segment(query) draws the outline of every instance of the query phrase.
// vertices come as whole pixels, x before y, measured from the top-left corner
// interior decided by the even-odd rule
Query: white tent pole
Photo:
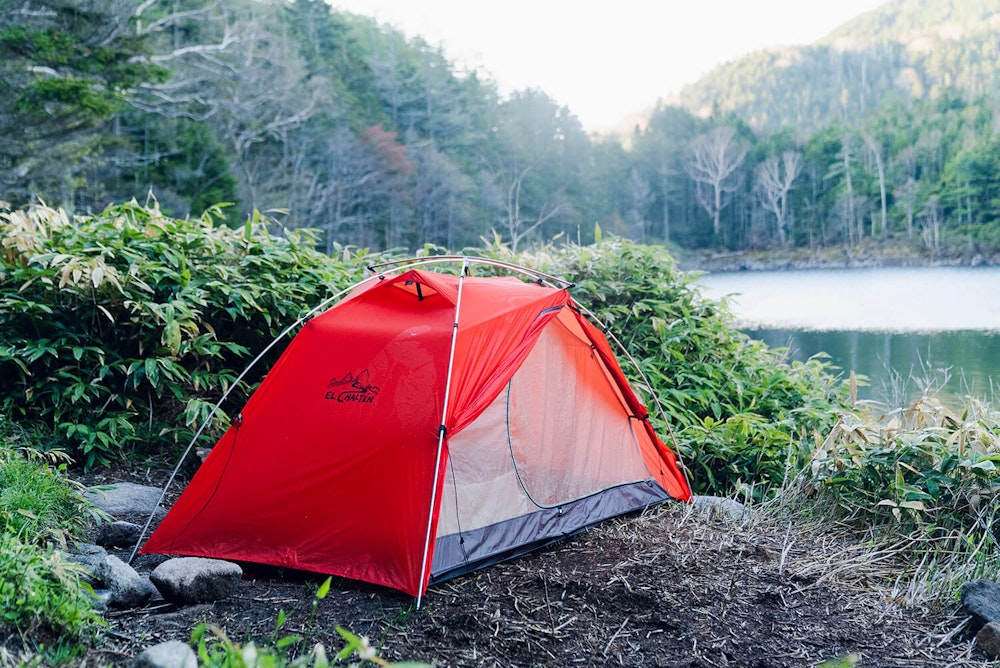
[[[439,428],[433,479],[432,480],[432,491],[426,529],[416,607],[420,609],[423,596],[423,583],[427,573],[429,550],[432,538],[431,534],[434,511],[437,501],[437,480],[441,463],[450,395],[450,389],[452,377],[465,275],[468,265],[467,258],[463,257],[459,280],[449,357],[441,420]]]
[[[141,531],[128,560],[128,564],[133,561],[153,519],[156,511],[162,503],[170,486],[176,477],[183,463],[199,438],[223,403],[249,372],[274,346],[290,332],[328,304],[367,282],[384,278],[384,276],[372,276],[358,282],[339,292],[327,298],[311,309],[278,335],[250,362],[222,395],[201,424],[184,451],[162,490],[158,500]]]
[[[441,255],[422,258],[413,258],[367,266],[370,271],[376,272],[385,267],[392,267],[392,270],[401,272],[414,267],[430,264],[452,263],[463,262],[463,267],[469,264],[480,264],[502,268],[513,272],[520,273],[540,281],[547,283],[552,287],[563,289],[573,287],[573,283],[564,279],[537,271],[524,266],[499,260],[470,256],[445,256]]]

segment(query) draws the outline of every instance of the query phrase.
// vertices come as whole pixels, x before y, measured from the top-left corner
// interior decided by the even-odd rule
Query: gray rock
[[[135,545],[138,541],[142,528],[140,525],[126,521],[115,521],[111,523],[102,525],[99,529],[96,540],[98,544],[106,547],[131,546]]]
[[[187,604],[217,601],[232,594],[242,577],[242,569],[236,564],[219,560],[191,557],[183,557],[168,560],[156,567],[150,575],[150,579],[166,600],[174,603]]]
[[[111,597],[110,591],[105,589],[93,589],[94,595],[92,605],[93,609],[103,613],[109,610],[108,604],[109,604]],[[4,665],[1,662],[0,665]]]
[[[177,640],[160,643],[146,649],[130,664],[131,668],[197,668],[197,657],[193,650],[186,644]]]
[[[82,565],[86,568],[91,576],[84,578],[87,583],[92,585],[97,581],[95,573],[100,568],[108,554],[106,550],[100,546],[88,543],[77,543],[74,547],[73,551],[67,554],[67,559],[72,562]]]
[[[1000,585],[990,580],[981,579],[963,585],[961,591],[961,602],[973,619],[973,631],[977,630],[981,627],[992,622],[1000,623]]]
[[[706,513],[712,516],[719,516],[735,520],[742,519],[750,514],[750,510],[743,504],[729,498],[713,496],[696,495],[692,497],[692,505],[695,509]]]
[[[1000,658],[1000,623],[994,622],[990,622],[982,627],[975,636],[976,644],[992,659]]]
[[[95,573],[95,577],[104,584],[110,593],[110,597],[107,603],[110,607],[127,608],[132,608],[140,606],[146,603],[155,592],[149,580],[145,579],[121,559],[109,554]]]
[[[148,516],[153,513],[156,508],[162,492],[160,488],[125,482],[121,482],[90,489],[86,492],[87,499],[96,506],[116,518],[127,515],[143,515]]]

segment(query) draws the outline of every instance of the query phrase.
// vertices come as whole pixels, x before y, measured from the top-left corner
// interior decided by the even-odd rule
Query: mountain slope
[[[1000,92],[1000,0],[892,0],[878,9],[855,18],[815,44],[802,47],[780,47],[759,51],[719,66],[697,82],[683,89],[671,102],[705,117],[714,111],[737,114],[756,129],[773,131],[784,126],[793,126],[800,130],[816,129],[836,119],[851,121],[861,117],[887,98],[928,99],[954,87],[964,98]]]

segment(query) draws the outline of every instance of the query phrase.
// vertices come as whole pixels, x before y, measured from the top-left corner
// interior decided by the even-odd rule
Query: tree
[[[733,176],[744,160],[749,149],[747,143],[738,138],[735,127],[723,126],[714,129],[694,139],[692,143],[686,169],[689,175],[698,186],[698,201],[713,220],[713,232],[717,240],[720,234],[720,213],[728,203],[724,195],[736,191],[738,184]]]
[[[520,242],[546,222],[554,218],[564,211],[569,209],[570,205],[563,192],[559,191],[546,198],[534,208],[533,213],[527,214],[522,203],[522,194],[526,178],[532,170],[532,165],[515,174],[496,173],[495,178],[503,193],[502,207],[505,215],[504,222],[512,251],[516,253]]]
[[[931,196],[928,200],[922,213],[923,222],[922,237],[927,247],[936,253],[940,250],[942,216],[940,202],[938,196]]]
[[[756,171],[756,182],[761,204],[769,211],[775,215],[779,244],[785,246],[788,240],[788,195],[796,179],[801,171],[801,153],[793,151],[784,151],[780,157],[772,157],[767,159],[759,165]]]
[[[415,148],[414,154],[416,170],[414,188],[414,201],[419,222],[417,243],[438,243],[450,249],[473,243],[488,230],[471,227],[467,222],[476,218],[472,203],[474,184],[471,178],[462,172],[458,165],[441,152],[430,142],[425,142]]]
[[[15,203],[24,203],[38,197],[73,208],[88,172],[100,160],[110,137],[101,128],[126,106],[129,93],[143,82],[163,81],[168,71],[154,63],[133,60],[136,55],[149,52],[148,38],[131,30],[131,3],[89,2],[82,0],[0,0],[0,137],[0,192]]]
[[[881,210],[881,233],[884,237],[887,231],[887,207],[885,170],[882,155],[883,147],[869,134],[864,132],[863,137],[864,141],[876,163],[880,194]],[[875,233],[873,228],[872,235],[874,237]]]
[[[699,206],[692,195],[692,184],[685,171],[685,164],[688,158],[690,141],[701,132],[705,122],[677,106],[663,105],[654,110],[645,129],[635,131],[631,139],[630,162],[634,163],[652,188],[655,200],[649,210],[650,223],[659,223],[659,236],[665,241],[684,240],[687,226],[690,222],[690,212]]]
[[[628,224],[629,237],[642,243],[646,242],[646,213],[654,198],[650,184],[634,166],[629,172],[628,179],[628,189],[626,195],[627,204],[626,215],[626,220]]]

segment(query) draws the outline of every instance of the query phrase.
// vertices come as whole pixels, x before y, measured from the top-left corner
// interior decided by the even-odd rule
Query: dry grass
[[[306,633],[334,648],[341,644],[334,627],[339,624],[373,639],[387,660],[423,660],[438,666],[744,666],[801,668],[839,659],[864,667],[943,666],[992,666],[968,637],[957,603],[940,592],[954,591],[961,562],[910,563],[906,543],[858,536],[847,529],[793,511],[801,501],[789,493],[738,518],[709,508],[672,504],[610,521],[543,550],[431,587],[422,610],[414,610],[413,599],[395,592],[339,579],[320,605],[314,628],[306,628],[318,576],[250,568],[238,595],[211,605],[178,607],[160,603],[142,611],[110,614],[110,634],[87,658],[89,666],[123,662],[149,644],[170,639],[186,640],[198,622],[212,622],[237,642],[272,639],[279,609],[286,611],[289,620],[282,633]]]

